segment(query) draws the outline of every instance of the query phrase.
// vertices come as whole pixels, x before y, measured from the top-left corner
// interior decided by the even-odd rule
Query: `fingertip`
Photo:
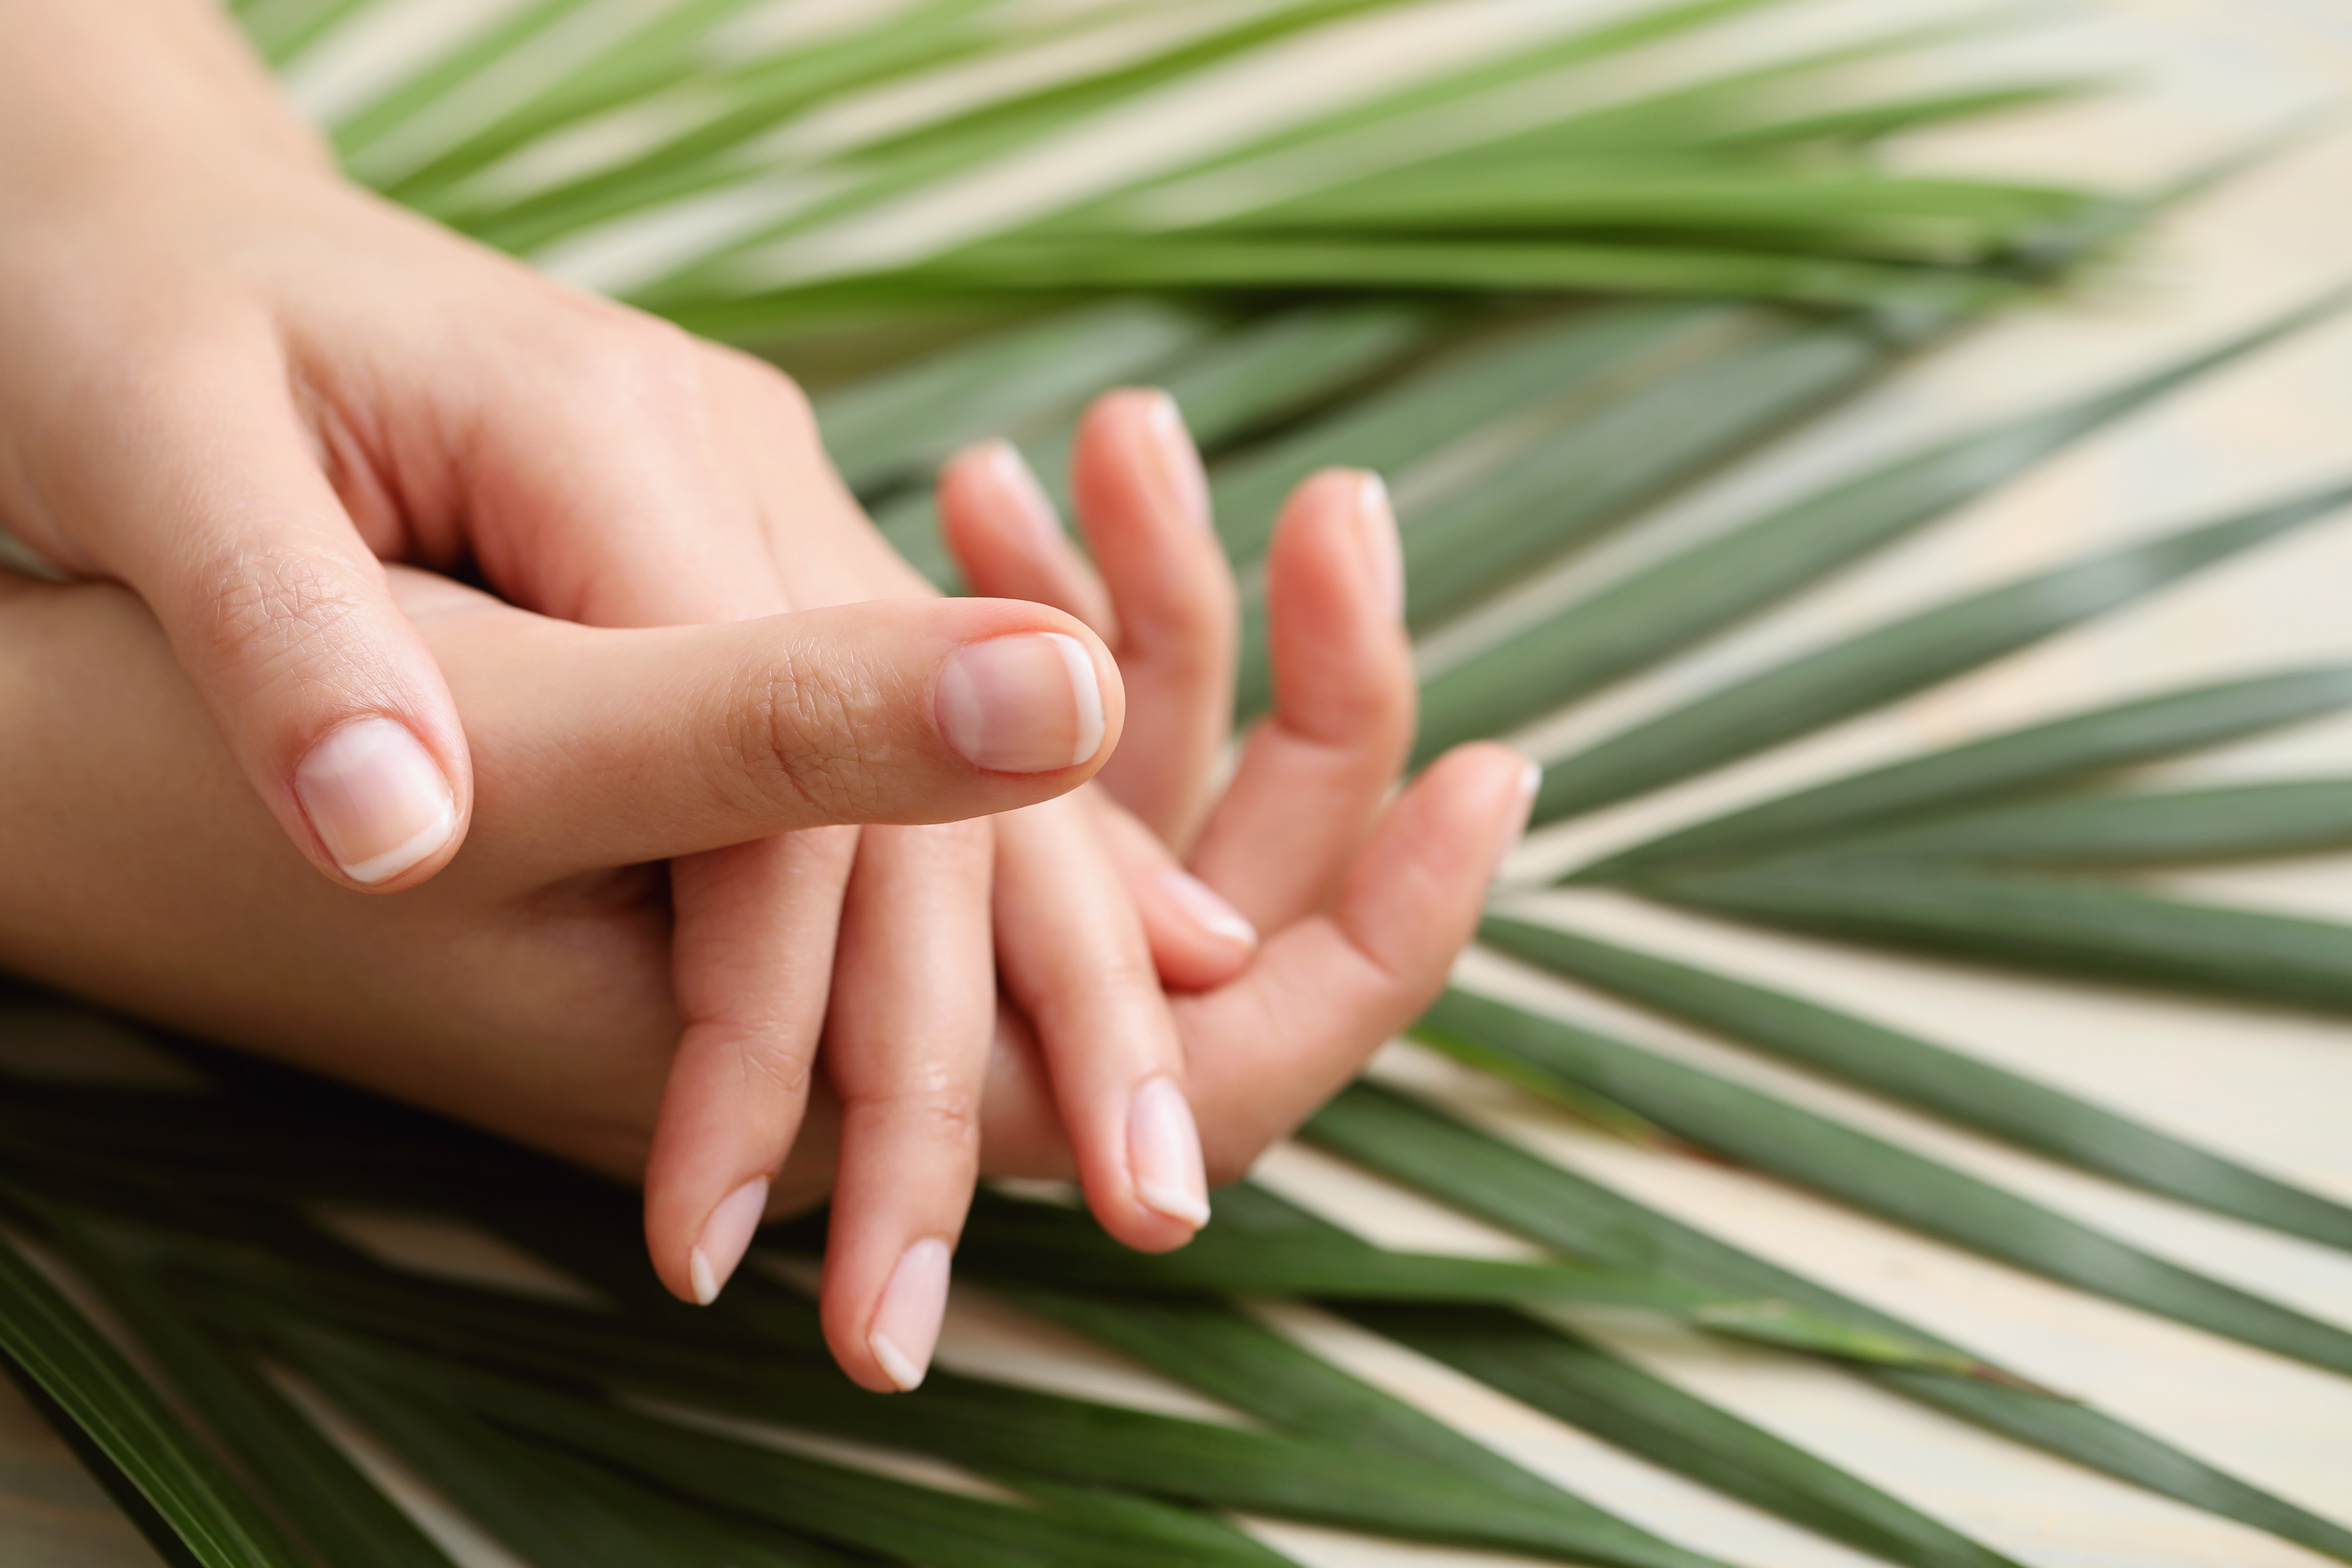
[[[1021,451],[1000,438],[961,449],[942,468],[936,495],[943,541],[976,595],[1045,603],[1078,618],[1105,637],[1116,636],[1115,618],[1105,586],[1062,527],[1056,509]]]
[[[1012,442],[997,437],[970,446],[955,453],[942,469],[940,484],[943,514],[961,519],[982,514],[1003,532],[1038,551],[1054,550],[1066,542],[1054,505],[1024,457]]]
[[[1384,479],[1373,470],[1359,470],[1353,475],[1352,520],[1356,527],[1360,571],[1365,577],[1370,601],[1383,606],[1391,619],[1402,622],[1406,603],[1404,562],[1396,518]]]
[[[1105,528],[1152,518],[1169,519],[1181,532],[1207,534],[1212,525],[1211,494],[1204,466],[1174,396],[1157,387],[1121,387],[1099,395],[1084,415],[1073,455],[1073,482],[1081,522],[1091,540]]]
[[[1087,643],[1066,632],[1030,630],[967,642],[950,653],[937,682],[935,706],[938,726],[948,745],[969,764],[982,771],[1018,773],[1051,773],[1097,763],[1107,756],[1110,704],[1106,689],[1116,682],[1116,669]]]
[[[1136,1201],[1152,1215],[1181,1228],[1181,1234],[1170,1239],[1168,1246],[1180,1246],[1210,1221],[1210,1211],[1202,1144],[1196,1120],[1184,1092],[1172,1078],[1163,1075],[1149,1079],[1137,1089],[1130,1104],[1128,1132],[1128,1164]],[[1151,1231],[1164,1231],[1166,1226],[1151,1226],[1138,1243],[1149,1250],[1167,1249],[1151,1245]]]
[[[690,1298],[696,1305],[710,1306],[736,1272],[764,1215],[772,1183],[764,1174],[739,1185],[715,1206],[699,1229],[688,1260]]]
[[[878,1389],[863,1378],[856,1379],[875,1392],[913,1392],[928,1374],[943,1323],[952,1265],[950,1243],[937,1237],[923,1237],[906,1247],[874,1308],[866,1334],[866,1347],[887,1384]]]

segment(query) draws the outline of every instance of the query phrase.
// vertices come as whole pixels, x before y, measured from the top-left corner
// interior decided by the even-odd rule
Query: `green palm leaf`
[[[302,1560],[258,1510],[209,1447],[174,1414],[121,1352],[5,1237],[0,1237],[0,1348],[63,1409],[136,1488],[204,1568],[292,1568]]]
[[[2275,1180],[2069,1094],[1926,1040],[1807,1000],[1554,928],[1492,917],[1481,928],[1481,941],[1501,952],[1803,1066],[2019,1145],[2158,1193],[2329,1245],[2352,1248],[2352,1209]],[[2037,828],[2046,810],[2069,826],[2084,807],[2108,802],[2070,802],[1969,819],[1996,826],[2006,818]],[[2029,831],[2022,843],[2067,851],[2093,838],[2042,839]],[[2186,838],[2159,819],[2150,837],[2169,849]],[[2339,811],[2351,803],[2333,785],[2318,787]]]
[[[1900,699],[2130,603],[2218,562],[2341,510],[2352,499],[2352,488],[2336,485],[2221,521],[2098,553],[2026,579],[1932,607],[1749,676],[1549,767],[1536,810],[1546,820],[1576,815],[1664,786]]]
[[[2094,395],[1937,446],[1801,499],[1622,582],[1561,615],[1429,680],[1416,755],[1424,759],[1464,741],[1496,732],[1595,690],[1746,617],[2003,483],[2074,441],[2244,354],[2269,345],[2340,307],[2333,295],[2261,327]],[[1538,805],[1539,820],[1558,814],[1547,801]]]
[[[1693,826],[1595,862],[1566,879],[1597,884],[1788,851],[1876,826],[1948,814],[1954,810],[2065,785],[2122,768],[2180,754],[2331,713],[2352,701],[2352,666],[2334,666],[2263,675],[2140,699],[2007,731],[1836,780]]]
[[[2337,848],[2352,843],[2352,780],[2328,779],[2249,784],[2193,791],[2063,798],[1978,811],[1839,840],[1835,853],[1844,857],[2085,868],[2142,868],[2185,862],[2246,859]]]
[[[1906,861],[1881,863],[1797,859],[1644,885],[1659,898],[1774,923],[2082,974],[2111,976],[2146,984],[2188,988],[2261,1002],[2340,1011],[2352,1005],[2352,928],[2335,922],[2188,902],[2125,888],[2050,879],[1921,868]]]
[[[1302,1130],[1309,1141],[1521,1235],[1562,1250],[1791,1301],[1908,1340],[1941,1344],[1940,1338],[1804,1279],[1391,1090],[1359,1083],[1336,1099]],[[1983,1380],[1895,1368],[1856,1369],[1860,1374],[1913,1398],[2128,1482],[2243,1522],[2344,1561],[2352,1561],[2352,1531],[2273,1496],[2089,1406]]]
[[[1456,989],[1425,1014],[1415,1034],[1443,1051],[1464,1040],[1481,1052],[1500,1052],[1537,1073],[1608,1097],[1696,1144],[1912,1227],[2098,1294],[2337,1372],[2352,1373],[2352,1333],[2162,1260],[1991,1184],[1779,1099],[1604,1036]]]
[[[2006,1560],[1860,1480],[1566,1331],[1505,1310],[1358,1302],[1339,1309],[1349,1319],[1627,1449],[1801,1524],[1899,1563],[1989,1568]],[[1288,1426],[1370,1442],[1513,1487],[1545,1485],[1410,1405],[1349,1377],[1230,1306],[1105,1299],[1028,1286],[1014,1300],[1244,1411]],[[1342,1237],[1345,1234],[1260,1190],[1244,1186],[1219,1194],[1219,1222],[1261,1236]]]

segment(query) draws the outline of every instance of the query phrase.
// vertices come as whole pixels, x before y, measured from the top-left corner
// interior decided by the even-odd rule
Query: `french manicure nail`
[[[1369,570],[1378,600],[1394,618],[1402,619],[1405,604],[1404,565],[1396,521],[1385,482],[1378,473],[1367,472],[1361,476],[1356,501],[1356,514]]]
[[[1202,880],[1179,868],[1170,867],[1161,870],[1158,880],[1167,896],[1201,927],[1219,937],[1254,949],[1259,939],[1257,931],[1240,912]]]
[[[429,752],[404,723],[380,716],[343,725],[315,743],[296,769],[293,787],[307,816],[336,865],[353,881],[369,885],[390,879],[435,853],[447,841],[456,826],[456,807],[449,784]]]
[[[868,1349],[898,1392],[911,1392],[923,1382],[935,1349],[943,1317],[950,1269],[950,1252],[946,1243],[936,1238],[927,1238],[911,1244],[898,1261],[875,1310],[868,1334]]]
[[[1179,509],[1197,527],[1206,530],[1212,521],[1208,483],[1199,453],[1186,428],[1179,406],[1171,395],[1154,389],[1148,421],[1158,452],[1163,479]]]
[[[1040,542],[1059,543],[1064,536],[1056,511],[1034,473],[1016,447],[1007,440],[991,440],[982,450],[983,458],[1008,501],[1021,516],[1022,525]]]
[[[950,656],[941,674],[937,697],[937,718],[948,743],[972,766],[998,772],[1034,773],[1074,766],[1090,760],[1100,747],[1105,734],[1104,702],[1092,659],[1078,640],[1058,632],[1004,636],[967,645]]]
[[[1540,764],[1531,760],[1525,762],[1518,779],[1515,807],[1510,814],[1496,856],[1495,874],[1499,875],[1505,861],[1524,838],[1544,773]]]
[[[689,1257],[690,1281],[698,1305],[711,1305],[738,1268],[764,1214],[771,1184],[766,1177],[757,1177],[739,1187],[712,1210]]]
[[[1169,1077],[1159,1077],[1147,1081],[1137,1092],[1131,1104],[1129,1154],[1130,1170],[1139,1199],[1146,1206],[1197,1230],[1210,1220],[1203,1162],[1196,1122],[1182,1091]]]

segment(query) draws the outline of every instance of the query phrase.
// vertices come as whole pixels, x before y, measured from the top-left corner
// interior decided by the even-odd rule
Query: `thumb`
[[[1019,601],[929,599],[869,602],[709,626],[593,629],[498,606],[452,619],[424,617],[468,722],[479,764],[478,842],[502,867],[526,879],[678,857],[803,828],[841,824],[933,824],[1009,811],[1061,795],[1087,780],[1110,754],[1123,721],[1123,691],[1110,654],[1079,621],[1048,607]]]
[[[218,397],[181,397],[137,431],[116,430],[113,455],[68,499],[94,520],[97,565],[138,591],[157,618],[250,782],[297,847],[331,879],[371,892],[408,888],[438,871],[462,839],[472,792],[467,748],[450,695],[430,651],[391,597],[384,568],[358,534],[278,389],[273,395],[221,387]]]

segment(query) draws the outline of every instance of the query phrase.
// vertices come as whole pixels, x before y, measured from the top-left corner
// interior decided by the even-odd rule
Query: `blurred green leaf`
[[[2074,1096],[1924,1039],[1805,999],[1548,926],[1491,917],[1481,927],[1480,941],[1504,952],[1665,1015],[2028,1149],[2140,1187],[2326,1244],[2352,1248],[2352,1209],[2275,1180]]]
[[[1733,625],[2015,477],[2074,440],[2223,365],[2279,341],[2341,306],[2341,298],[2332,295],[2105,392],[1935,447],[1798,500],[1622,581],[1517,637],[1432,679],[1423,689],[1422,732],[1415,755],[1423,761],[1461,742],[1496,733],[1603,687]]]
[[[1548,766],[1534,814],[1538,822],[1578,815],[1675,782],[1878,708],[2157,592],[2190,574],[2307,524],[2337,515],[2352,499],[2352,486],[2335,485],[2204,526],[2099,552],[2036,575],[1927,608],[1742,679]]]
[[[1880,1328],[1897,1337],[1968,1352],[1931,1333],[1839,1294],[1390,1089],[1359,1082],[1330,1101],[1301,1131],[1308,1141],[1530,1239],[1574,1254],[1699,1280],[1727,1290],[1790,1300],[1838,1320]],[[2248,1484],[2087,1405],[1979,1378],[1856,1363],[1853,1372],[1916,1399],[2128,1482],[2352,1563],[2352,1531]]]
[[[2172,756],[2335,712],[2352,700],[2352,664],[2265,674],[2077,712],[1839,778],[1684,828],[1592,863],[1564,879],[1582,883],[1604,883],[1797,850],[1864,830],[2074,784],[2116,769]]]

